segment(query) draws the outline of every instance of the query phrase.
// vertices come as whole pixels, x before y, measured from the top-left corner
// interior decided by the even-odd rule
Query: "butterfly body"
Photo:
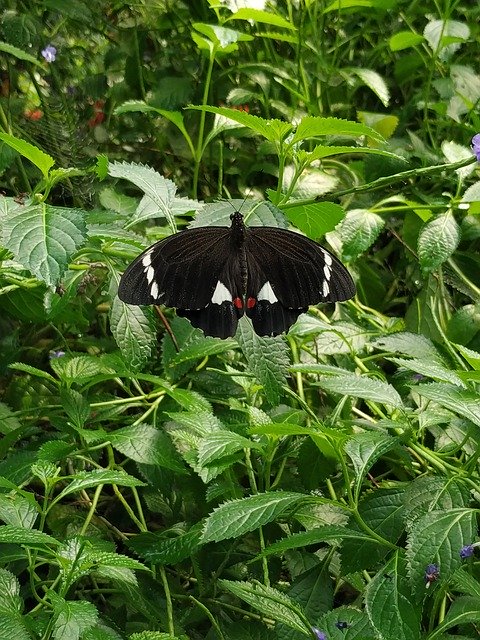
[[[258,335],[276,335],[287,330],[311,303],[346,300],[354,295],[355,287],[348,271],[332,254],[309,238],[288,230],[272,227],[246,227],[241,213],[237,211],[231,217],[231,227],[202,227],[187,229],[158,242],[144,252],[128,266],[120,281],[118,295],[124,302],[135,305],[160,304],[176,308],[178,315],[188,318],[194,326],[202,329],[205,334],[224,338],[235,335],[239,317],[248,315]]]

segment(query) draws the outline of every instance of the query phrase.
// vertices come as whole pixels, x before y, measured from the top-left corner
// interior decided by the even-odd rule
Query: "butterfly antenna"
[[[169,323],[163,312],[159,306],[155,305],[154,307],[156,311],[160,318],[160,319],[172,341],[172,342],[178,354],[180,350],[178,343]]]

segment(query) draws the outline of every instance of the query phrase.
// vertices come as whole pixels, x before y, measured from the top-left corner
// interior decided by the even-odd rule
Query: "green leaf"
[[[450,257],[458,246],[460,239],[460,229],[452,213],[450,211],[427,222],[419,234],[418,243],[418,254],[421,266],[425,271],[430,272],[436,269]]]
[[[432,378],[441,382],[451,383],[460,387],[466,388],[466,386],[460,377],[453,371],[435,362],[416,359],[410,359],[390,357],[386,359],[393,362],[399,366],[424,376]]]
[[[23,495],[19,493],[14,493],[8,494],[4,493],[0,493],[0,519],[6,524],[21,528],[30,529],[33,527],[39,513],[39,508],[33,495],[27,493]]]
[[[476,425],[480,426],[480,406],[478,393],[460,389],[456,386],[439,383],[432,383],[427,385],[423,384],[415,387],[415,392],[421,396],[429,399],[457,414],[467,418]]]
[[[168,364],[172,367],[191,360],[198,360],[213,355],[223,353],[237,347],[236,341],[232,339],[221,340],[221,339],[205,336],[188,342]]]
[[[0,602],[0,615],[9,612],[13,614],[18,614],[21,609],[22,603],[20,596],[20,585],[16,576],[9,571],[3,568],[0,568],[0,592],[2,595]]]
[[[317,545],[322,542],[332,541],[334,543],[345,540],[367,541],[371,542],[372,538],[368,534],[345,527],[333,525],[325,525],[327,526],[318,527],[303,532],[291,534],[286,538],[278,542],[269,545],[261,555],[262,556],[277,555],[293,549],[303,548],[313,544]]]
[[[363,481],[369,470],[378,459],[388,451],[398,445],[398,440],[392,437],[373,432],[357,433],[350,437],[346,443],[344,449],[351,459],[354,467],[355,473],[354,495],[357,501],[361,491]]]
[[[302,119],[298,125],[294,135],[289,141],[290,146],[298,142],[320,136],[344,136],[358,138],[363,136],[367,136],[378,142],[384,142],[384,138],[377,132],[373,129],[361,123],[332,117],[307,116]]]
[[[66,270],[69,261],[79,247],[83,246],[86,236],[86,226],[84,220],[85,213],[80,209],[56,207],[42,203],[27,206],[11,213],[4,222],[3,235],[4,246],[14,254],[16,260],[48,286],[53,287],[58,283]]]
[[[27,53],[21,49],[6,42],[0,42],[0,50],[17,58],[17,59],[29,62],[37,66],[42,67],[42,62],[33,56]]]
[[[36,147],[22,139],[6,133],[0,133],[0,140],[8,145],[30,161],[39,168],[45,178],[48,178],[48,172],[55,162],[53,158]]]
[[[78,472],[75,477],[55,498],[52,502],[52,505],[60,501],[65,497],[73,493],[77,493],[86,489],[96,487],[105,484],[114,484],[122,486],[128,486],[133,487],[146,485],[145,483],[122,471],[96,469],[93,471],[86,471]]]
[[[379,638],[394,638],[398,640],[418,640],[421,636],[421,603],[419,599],[412,598],[411,588],[406,575],[405,561],[399,550],[391,559],[376,575],[368,584],[365,593],[365,604],[369,619],[376,631]]]
[[[9,368],[17,371],[21,371],[36,377],[45,379],[56,384],[59,382],[51,375],[47,372],[27,364],[18,362],[9,364]]]
[[[286,381],[286,375],[289,363],[288,347],[282,337],[260,337],[254,332],[250,321],[243,318],[239,322],[236,337],[247,361],[249,369],[262,386],[267,399],[272,405],[278,404],[279,399]]]
[[[389,42],[389,46],[392,51],[398,51],[413,47],[417,45],[422,43],[424,39],[422,35],[408,31],[400,31],[390,37]]]
[[[155,325],[152,310],[123,303],[116,295],[112,303],[110,318],[110,327],[113,335],[122,352],[123,357],[133,371],[140,369],[150,357],[153,349],[157,342]]]
[[[96,625],[98,620],[99,615],[95,606],[89,602],[78,602],[68,601],[58,598],[54,603],[54,613],[53,636],[54,640],[79,640],[82,634]]]
[[[160,533],[152,533],[150,532],[138,535],[130,539],[127,543],[128,547],[145,560],[154,564],[166,565],[171,564],[177,564],[190,557],[195,553],[201,542],[203,523],[198,523],[185,532],[171,531],[167,530]]]
[[[20,613],[23,605],[19,605],[16,612],[4,611],[6,612],[1,612],[0,631],[0,640],[31,640],[33,635],[28,631]]]
[[[254,37],[239,31],[217,25],[213,25],[202,23],[193,23],[191,27],[207,38],[207,45],[210,50],[213,46],[215,53],[227,53],[238,50],[237,42],[248,41],[252,41]],[[190,33],[195,42],[197,42],[194,31]]]
[[[312,151],[307,151],[303,149],[298,151],[298,160],[304,164],[310,164],[315,160],[342,154],[352,155],[355,154],[378,155],[395,159],[403,160],[402,157],[394,153],[380,149],[362,146],[339,146],[331,145],[327,146],[323,145],[316,145]]]
[[[390,93],[387,84],[380,74],[370,69],[354,67],[347,70],[358,76],[361,81],[375,93],[385,107],[388,107],[390,99]]]
[[[61,544],[56,539],[40,531],[33,529],[26,529],[21,527],[10,525],[0,525],[0,543],[35,545],[42,544],[56,545]]]
[[[330,202],[320,202],[306,205],[300,205],[292,207],[288,207],[285,211],[288,218],[295,226],[306,234],[309,238],[316,239],[324,236],[327,232],[332,231],[345,216],[345,212],[341,206]]]
[[[425,39],[431,48],[433,53],[439,57],[443,61],[447,60],[452,56],[454,52],[458,50],[461,42],[466,42],[470,35],[470,29],[466,23],[453,20],[432,20],[425,25],[424,33]],[[452,42],[451,37],[459,42]]]
[[[20,422],[9,407],[5,403],[0,402],[0,433],[5,435],[16,430],[21,428],[22,426]]]
[[[60,394],[61,402],[67,416],[75,429],[83,429],[90,415],[90,406],[86,398],[80,393],[72,389],[66,388],[62,388]]]
[[[218,432],[210,434],[200,440],[198,447],[198,463],[202,466],[206,466],[215,462],[220,458],[228,457],[244,449],[254,449],[262,451],[263,447],[258,443],[233,432],[227,431],[218,431]]]
[[[406,332],[399,332],[387,336],[383,336],[372,343],[375,348],[388,352],[398,353],[418,359],[441,362],[441,358],[439,353],[431,340],[422,335]]]
[[[472,596],[476,598],[480,598],[480,582],[470,574],[467,572],[466,568],[461,567],[455,571],[451,579],[452,586],[457,590],[465,594]]]
[[[355,209],[348,211],[340,227],[340,235],[342,242],[342,251],[344,259],[348,261],[352,261],[356,259],[363,253],[371,247],[378,237],[385,224],[384,220],[380,216],[365,209]]]
[[[334,11],[336,12],[352,8],[362,8],[366,7],[375,8],[379,10],[386,11],[394,8],[398,0],[336,0],[326,7],[323,12],[326,13]]]
[[[262,616],[270,617],[278,623],[282,623],[295,630],[311,637],[311,628],[304,619],[304,615],[299,606],[295,601],[282,592],[259,583],[232,581],[221,579],[219,583],[221,587],[227,590],[256,609],[261,612]]]
[[[470,501],[470,495],[468,486],[460,482],[458,479],[438,476],[420,476],[409,483],[405,491],[405,510],[407,523],[412,523],[417,519],[423,516],[426,512],[442,510],[446,512],[454,508],[463,507],[467,507]]]
[[[290,507],[305,499],[306,495],[290,492],[267,492],[224,503],[215,509],[206,520],[202,541],[204,543],[224,540],[230,538],[237,538],[245,533],[255,530],[261,526],[273,521],[283,514]]]
[[[418,594],[423,592],[425,588],[424,574],[428,564],[433,563],[439,565],[440,575],[440,581],[446,582],[461,564],[460,549],[475,539],[477,530],[476,521],[476,511],[472,509],[453,508],[447,512],[438,510],[429,512],[415,520],[408,534],[407,547],[407,556],[412,589]]]
[[[318,382],[319,386],[328,391],[357,398],[362,398],[369,401],[378,402],[398,408],[403,408],[403,403],[401,397],[392,385],[377,379],[350,373],[328,377],[326,376],[321,376]]]
[[[119,429],[109,434],[109,439],[113,447],[125,455],[138,462],[146,464],[157,465],[181,473],[185,473],[185,469],[178,456],[168,436],[162,431],[144,423]]]
[[[295,30],[295,26],[279,15],[266,11],[246,7],[239,9],[228,18],[225,22],[233,20],[242,20],[258,22],[292,30]]]
[[[248,113],[224,107],[198,106],[189,105],[188,109],[195,109],[217,114],[240,124],[248,128],[271,142],[279,143],[287,137],[289,133],[293,130],[293,126],[289,123],[274,119],[267,120]]]
[[[426,640],[433,640],[445,632],[453,627],[462,626],[471,623],[476,623],[480,622],[480,597],[460,597],[455,599],[443,620],[438,625],[426,638]]]

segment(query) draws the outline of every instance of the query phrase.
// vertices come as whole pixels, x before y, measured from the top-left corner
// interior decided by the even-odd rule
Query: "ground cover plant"
[[[151,639],[294,640],[477,639],[480,622],[480,587],[478,522],[480,431],[480,227],[479,8],[474,2],[398,0],[117,3],[45,0],[41,3],[3,0],[0,31],[0,638],[73,640]],[[208,338],[172,310],[124,305],[116,295],[121,272],[147,246],[186,226],[226,225],[234,209],[241,209],[248,224],[295,228],[328,246],[348,267],[357,284],[357,297],[340,305],[313,307],[283,337],[258,337],[243,319],[234,339]]]

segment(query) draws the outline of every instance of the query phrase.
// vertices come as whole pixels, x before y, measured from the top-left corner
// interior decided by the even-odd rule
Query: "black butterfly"
[[[158,242],[146,250],[129,265],[120,280],[118,295],[123,302],[135,305],[161,304],[177,308],[177,314],[187,318],[207,335],[224,338],[235,335],[239,318],[245,314],[252,320],[255,332],[259,335],[276,335],[287,330],[311,304],[348,300],[355,294],[355,285],[346,268],[329,252],[310,239],[295,232],[274,227],[245,227],[242,214],[237,211],[230,216],[232,223],[230,227],[200,227],[184,230]]]

